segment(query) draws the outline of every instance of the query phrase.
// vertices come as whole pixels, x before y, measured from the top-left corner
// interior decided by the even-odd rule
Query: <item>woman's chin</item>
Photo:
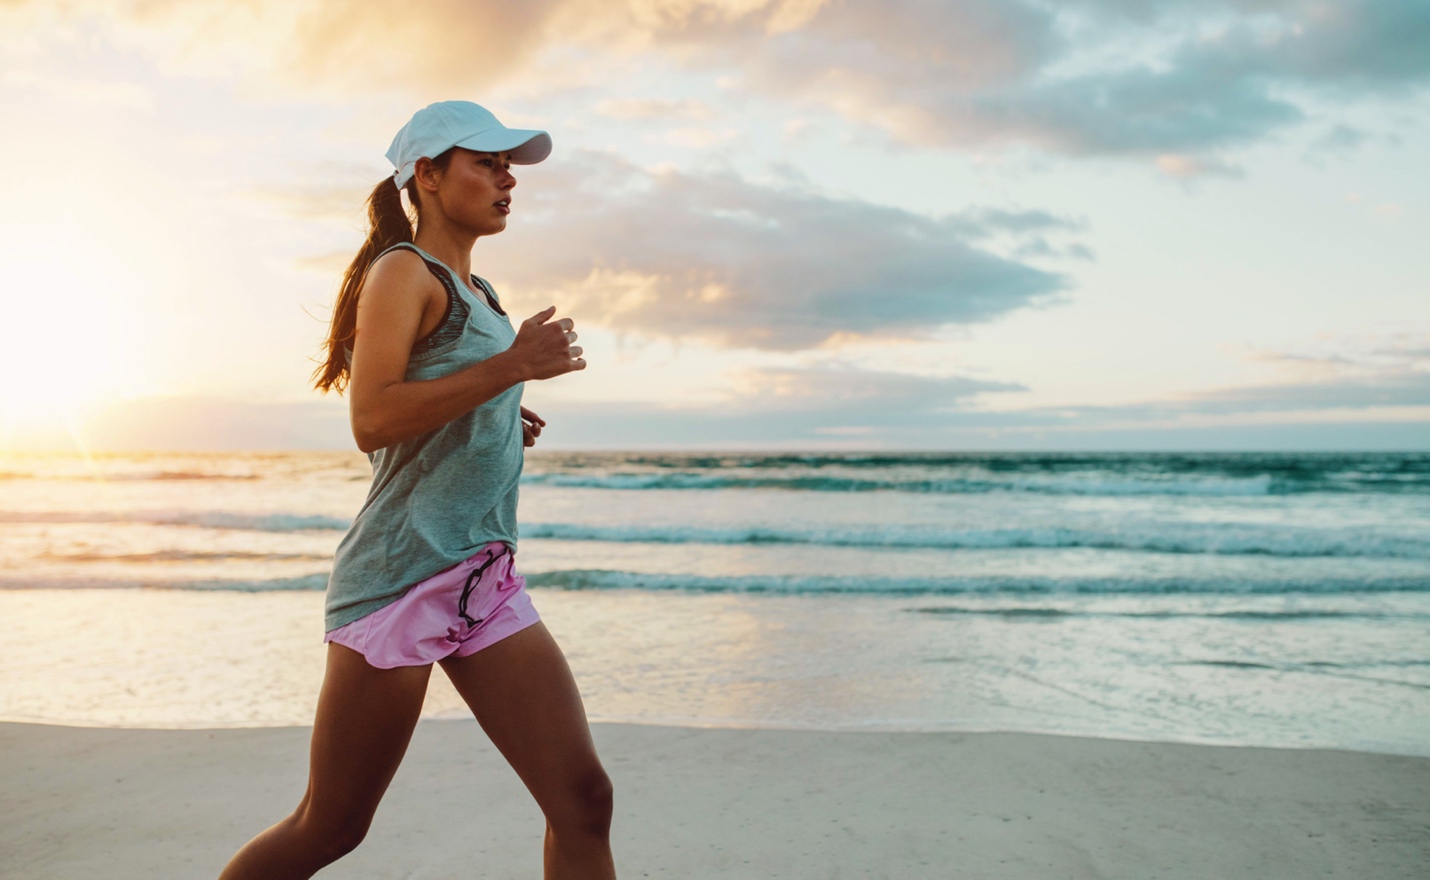
[[[504,231],[507,225],[505,216],[495,221],[488,220],[478,223],[474,223],[467,227],[476,237],[483,237],[493,235]]]

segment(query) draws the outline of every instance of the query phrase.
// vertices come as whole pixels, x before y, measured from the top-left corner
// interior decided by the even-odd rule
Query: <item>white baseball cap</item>
[[[386,155],[396,169],[392,175],[399,190],[413,177],[416,160],[423,157],[434,158],[454,146],[481,152],[511,152],[512,164],[533,164],[541,162],[550,155],[552,148],[551,136],[545,131],[511,129],[502,125],[491,112],[477,104],[465,101],[445,101],[432,104],[418,111],[396,135]]]

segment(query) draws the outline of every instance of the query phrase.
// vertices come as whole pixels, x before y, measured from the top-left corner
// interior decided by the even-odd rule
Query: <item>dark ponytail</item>
[[[344,348],[350,347],[355,331],[358,298],[370,266],[379,254],[398,243],[414,241],[414,221],[403,207],[399,191],[393,178],[387,177],[375,187],[366,201],[371,232],[343,275],[325,347],[326,357],[311,377],[317,390],[343,392],[349,379],[349,367]],[[420,220],[421,211],[415,181],[409,180],[406,188],[416,216]],[[430,160],[440,171],[445,171],[452,157],[451,149]]]

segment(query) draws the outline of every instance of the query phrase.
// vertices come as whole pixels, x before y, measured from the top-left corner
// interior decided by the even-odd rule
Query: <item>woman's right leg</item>
[[[404,754],[421,711],[431,665],[382,670],[371,666],[360,653],[331,642],[312,737],[308,788],[294,813],[254,838],[235,855],[220,876],[220,880],[306,880],[323,867],[351,851],[362,840],[379,803]]]

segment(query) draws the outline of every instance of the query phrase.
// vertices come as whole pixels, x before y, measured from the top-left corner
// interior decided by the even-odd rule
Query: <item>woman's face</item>
[[[456,148],[446,170],[441,174],[436,194],[443,211],[451,221],[478,236],[491,235],[504,230],[511,210],[511,191],[517,182],[510,171],[510,153],[485,153]]]

